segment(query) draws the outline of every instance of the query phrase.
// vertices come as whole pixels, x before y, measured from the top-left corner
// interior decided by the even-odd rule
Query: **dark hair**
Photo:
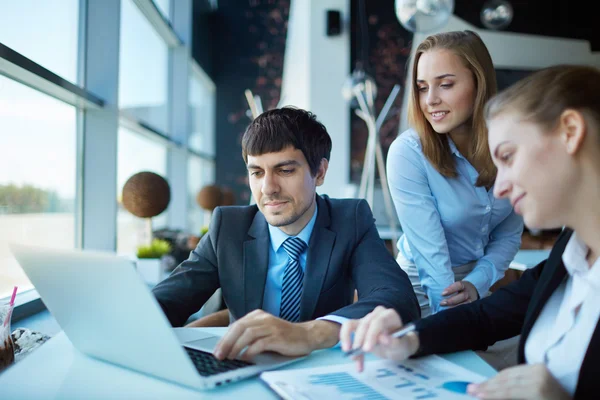
[[[487,100],[496,93],[497,89],[496,75],[492,59],[486,46],[478,34],[469,30],[460,31],[444,32],[427,37],[417,48],[412,66],[413,79],[410,88],[411,92],[408,105],[408,115],[409,123],[419,134],[423,149],[423,153],[440,174],[447,177],[457,177],[456,166],[446,136],[436,133],[421,111],[418,87],[416,83],[418,63],[422,54],[432,50],[445,49],[454,53],[472,73],[477,91],[471,123],[473,134],[470,151],[475,164],[481,166],[481,170],[475,186],[489,186],[495,181],[496,170],[489,152],[487,137],[487,129],[483,115],[484,106]]]
[[[586,118],[592,118],[595,123],[600,123],[600,69],[591,66],[571,65],[557,65],[537,71],[517,82],[495,96],[485,106],[485,117],[488,121],[507,111],[517,111],[526,120],[537,124],[548,131],[554,130],[558,123],[561,115],[566,109],[573,109],[582,112]]]
[[[287,106],[282,108],[266,111],[254,119],[247,128],[242,139],[242,156],[247,165],[248,155],[255,156],[273,152],[279,152],[290,146],[302,151],[307,161],[313,176],[317,174],[322,158],[329,160],[332,146],[331,139],[324,125],[318,121],[313,113],[291,106]]]

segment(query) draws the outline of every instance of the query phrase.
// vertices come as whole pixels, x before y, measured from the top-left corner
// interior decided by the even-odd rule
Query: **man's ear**
[[[585,119],[582,113],[576,110],[568,109],[561,114],[559,121],[559,130],[562,143],[564,144],[568,154],[573,155],[577,153],[581,148],[587,133],[587,127]]]
[[[316,186],[321,186],[324,182],[325,177],[328,169],[328,161],[326,158],[322,158],[315,178],[316,178]]]

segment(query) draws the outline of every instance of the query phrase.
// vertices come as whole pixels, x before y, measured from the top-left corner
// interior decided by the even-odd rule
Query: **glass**
[[[0,290],[0,299],[11,295],[14,286],[19,286],[21,293],[33,287],[8,248],[10,242],[67,249],[75,247],[76,227],[76,196],[77,112],[76,108],[0,75]]]
[[[210,214],[201,208],[196,201],[196,197],[199,191],[206,185],[214,183],[215,179],[214,172],[214,162],[190,155],[188,159],[188,220],[187,227],[190,233],[195,235],[199,235],[202,227],[207,226],[209,222]]]
[[[0,373],[14,362],[15,358],[14,353],[14,345],[11,334],[11,325],[10,321],[12,313],[13,306],[7,303],[3,304],[0,304]]]
[[[197,152],[213,156],[215,155],[215,92],[213,86],[208,82],[206,77],[200,77],[198,73],[191,72],[189,81],[190,101],[189,99],[191,130],[188,142],[190,147]]]
[[[34,0],[0,0],[0,42],[65,79],[77,84],[77,71],[79,16],[79,0],[44,1]]]
[[[117,199],[118,203],[117,228],[117,252],[134,254],[137,247],[143,243],[144,238],[150,238],[149,225],[146,220],[135,216],[128,212],[122,205],[122,190],[127,180],[136,173],[143,171],[148,171],[156,173],[166,178],[167,160],[167,148],[159,143],[121,127],[118,133]],[[167,225],[167,210],[152,219],[152,227],[163,227]]]
[[[122,0],[121,5],[121,28],[119,68],[119,106],[121,110],[134,117],[165,133],[168,131],[168,46],[159,35],[137,7],[131,0]]]

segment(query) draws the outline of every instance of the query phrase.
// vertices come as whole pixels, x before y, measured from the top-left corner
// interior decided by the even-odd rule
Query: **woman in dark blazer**
[[[402,327],[402,321],[394,311],[380,307],[362,319],[346,322],[340,334],[343,349],[360,348],[396,360],[436,353],[445,353],[470,349],[482,350],[498,341],[521,334],[519,349],[519,365],[504,370],[486,382],[468,387],[468,393],[479,398],[492,399],[567,399],[600,398],[600,329],[598,325],[600,314],[600,137],[600,69],[581,66],[555,66],[536,72],[491,99],[486,107],[490,151],[498,170],[494,191],[496,197],[509,199],[528,227],[542,229],[565,227],[547,260],[525,272],[521,278],[483,299],[447,310],[417,322],[415,331],[400,339],[392,339],[389,334]],[[358,356],[359,371],[363,369],[363,358]]]

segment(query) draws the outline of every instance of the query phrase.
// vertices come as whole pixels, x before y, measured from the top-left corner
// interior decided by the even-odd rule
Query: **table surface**
[[[4,371],[0,376],[0,391],[2,399],[165,399],[208,399],[241,398],[245,400],[256,399],[275,399],[279,398],[257,377],[208,391],[197,391],[164,381],[85,356],[74,348],[62,331],[23,360]],[[295,369],[349,363],[339,348],[316,351],[305,359],[285,367],[282,369]],[[466,351],[445,355],[443,357],[470,370],[485,376],[492,376],[497,372],[473,352]],[[222,334],[226,328],[195,328],[214,333]]]

